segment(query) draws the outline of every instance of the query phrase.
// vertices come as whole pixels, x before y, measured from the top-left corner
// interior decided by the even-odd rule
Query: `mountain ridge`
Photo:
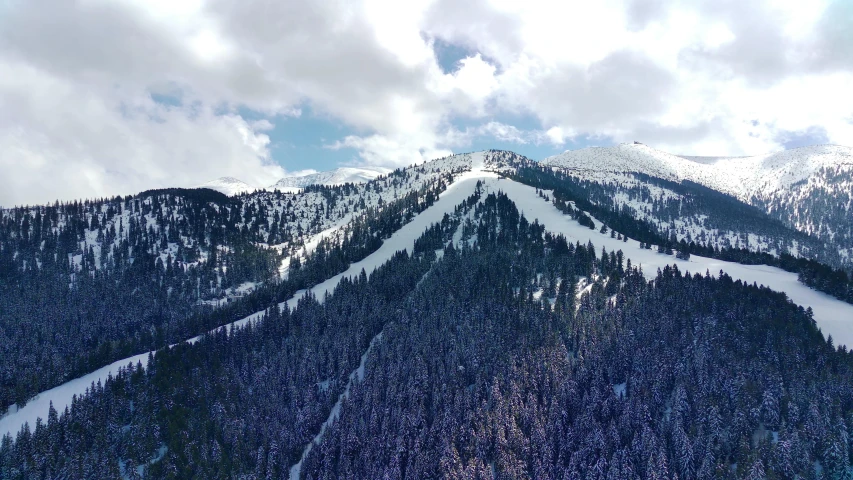
[[[234,177],[225,176],[203,183],[194,188],[207,188],[215,190],[229,196],[237,195],[254,191],[256,188],[241,180]]]
[[[673,467],[681,478],[714,478],[714,471],[736,471],[734,478],[765,478],[762,469],[803,475],[818,462],[825,471],[840,472],[849,467],[844,423],[853,418],[851,296],[845,300],[808,272],[823,266],[778,255],[808,239],[734,197],[686,180],[679,182],[637,173],[576,176],[508,151],[492,150],[454,155],[394,171],[371,182],[285,192],[261,190],[228,198],[210,191],[162,188],[131,197],[0,210],[0,277],[0,325],[0,336],[0,407],[16,402],[0,420],[0,473],[29,471],[83,479],[85,465],[96,465],[103,476],[161,478],[295,478],[463,478],[563,478],[597,470],[611,478],[650,478]],[[788,439],[810,438],[822,434],[807,449]],[[828,282],[853,292],[845,278]],[[776,455],[789,445],[797,454]]]
[[[692,182],[736,198],[746,204],[756,207],[792,228],[828,243],[836,263],[850,263],[853,259],[853,178],[853,148],[835,145],[814,145],[757,156],[743,157],[703,157],[701,161],[670,154],[641,144],[622,144],[612,147],[598,147],[569,151],[544,159],[542,165],[560,169],[572,175],[604,185],[611,183],[616,179],[637,182],[629,178],[634,174],[642,174],[678,183]]]
[[[348,183],[363,183],[374,179],[379,176],[389,173],[391,169],[380,167],[341,167],[330,170],[315,172],[298,175],[291,175],[283,177],[273,184],[265,187],[259,187],[253,186],[237,178],[228,176],[218,178],[199,185],[194,188],[209,188],[231,196],[262,190],[272,191],[277,190],[287,193],[294,193],[310,185],[336,186]]]
[[[335,186],[350,183],[363,183],[372,180],[381,175],[388,174],[391,170],[383,167],[339,167],[331,170],[296,176],[290,176],[284,177],[266,189],[273,190],[278,189],[284,191],[289,191],[306,187],[310,185],[318,185]]]
[[[644,144],[625,144],[608,147],[588,147],[583,149],[571,150],[543,159],[542,164],[570,170],[587,171],[593,170],[623,173],[638,172],[676,181],[689,180],[731,195],[748,202],[754,195],[767,195],[806,179],[821,168],[836,167],[853,167],[853,148],[836,145],[813,145],[755,156],[682,156],[658,150]]]

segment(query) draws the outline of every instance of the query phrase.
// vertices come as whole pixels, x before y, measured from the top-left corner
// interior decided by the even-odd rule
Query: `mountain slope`
[[[340,283],[355,280],[363,270],[368,274],[393,258],[398,251],[417,251],[419,237],[432,226],[456,218],[458,224],[452,238],[454,247],[460,249],[472,244],[465,239],[466,224],[476,218],[460,213],[471,207],[467,199],[494,194],[503,194],[529,222],[534,222],[550,235],[562,235],[570,244],[593,245],[595,250],[619,251],[621,258],[640,268],[648,281],[655,279],[658,271],[674,264],[681,271],[701,274],[725,272],[730,279],[747,285],[755,283],[785,294],[798,305],[810,309],[818,327],[840,345],[853,345],[853,305],[832,298],[798,282],[797,275],[777,268],[758,265],[743,265],[694,255],[687,259],[678,258],[671,254],[658,253],[642,247],[639,241],[625,237],[618,239],[601,230],[602,222],[592,217],[592,228],[582,225],[556,208],[554,204],[542,196],[553,196],[551,192],[537,192],[536,188],[502,177],[515,167],[533,164],[528,160],[509,152],[479,152],[448,157],[413,168],[408,178],[414,179],[414,172],[424,176],[431,172],[454,172],[454,178],[435,202],[397,229],[366,257],[348,264],[345,270],[329,278],[322,278],[310,288],[293,292],[278,305],[295,309],[306,294],[321,303],[327,294],[332,294]],[[14,432],[26,421],[33,423],[36,417],[46,417],[50,403],[59,408],[70,403],[72,394],[81,395],[92,382],[105,381],[108,375],[116,375],[119,368],[146,358],[146,353],[117,362],[75,381],[39,395],[37,399],[10,416],[0,419],[0,427]],[[258,321],[264,315],[262,310],[215,331],[224,331]],[[469,233],[468,237],[477,241],[484,241]],[[471,232],[476,231],[476,224],[466,228]]]
[[[370,183],[337,187],[312,187],[299,194],[264,192],[236,198],[206,189],[169,189],[146,192],[134,197],[0,210],[0,398],[0,408],[23,403],[35,394],[118,359],[178,341],[251,313],[270,297],[345,269],[345,263],[362,257],[429,204],[444,189],[452,170],[426,173],[401,172]],[[314,265],[301,265],[290,284],[279,284],[278,277],[286,261],[297,259],[306,242],[323,231],[348,224],[347,239],[334,238],[317,253]]]
[[[132,199],[112,199],[0,211],[0,321],[5,327],[0,345],[0,403],[22,403],[35,394],[121,358],[179,341],[248,315],[271,298],[286,295],[288,288],[303,288],[298,282],[282,286],[279,282],[290,276],[304,284],[326,280],[376,250],[385,240],[428,208],[453,181],[473,170],[489,172],[550,191],[556,208],[587,211],[571,214],[616,237],[628,237],[648,248],[738,262],[782,266],[812,286],[842,299],[853,298],[848,276],[814,264],[801,265],[784,259],[784,252],[834,265],[831,245],[781,224],[755,208],[700,185],[604,171],[600,181],[582,180],[542,168],[537,163],[511,152],[491,151],[455,155],[396,171],[366,183],[337,186],[309,186],[296,193],[264,191],[232,198],[211,191],[174,189],[146,192]],[[52,349],[53,355],[43,356],[23,344]],[[79,329],[73,321],[85,315],[88,321]],[[19,295],[17,285],[29,285]]]
[[[754,197],[764,198],[779,192],[790,191],[794,185],[812,178],[823,169],[853,169],[853,148],[830,145],[807,146],[765,155],[746,157],[693,157],[679,156],[660,151],[643,144],[622,144],[611,147],[594,147],[565,152],[542,160],[542,164],[585,173],[594,179],[596,174],[615,173],[641,173],[668,180],[678,181],[689,180],[731,195],[747,203]]]
[[[810,478],[818,470],[840,478],[850,466],[848,429],[853,413],[853,358],[824,339],[810,313],[770,289],[751,286],[751,281],[780,281],[787,273],[652,252],[633,240],[610,236],[593,217],[591,230],[550,201],[556,194],[511,179],[528,161],[503,151],[453,156],[397,174],[391,190],[408,191],[407,185],[440,171],[449,184],[428,206],[413,212],[410,205],[383,219],[367,211],[362,219],[380,225],[406,218],[362,259],[346,263],[339,278],[306,286],[307,293],[272,298],[238,328],[219,329],[200,339],[157,351],[145,367],[132,366],[95,385],[63,414],[47,407],[46,421],[0,443],[0,471],[66,478],[127,476],[137,474],[149,478],[286,478],[518,478],[741,478]],[[311,265],[332,266],[346,250],[290,271],[291,277]],[[342,244],[356,229],[357,222],[316,252]],[[719,267],[745,279],[703,271]],[[345,191],[322,188],[329,195]]]
[[[634,179],[636,173],[680,184],[695,183],[734,197],[743,202],[761,209],[766,214],[793,229],[818,239],[828,247],[817,251],[814,243],[803,239],[787,238],[783,250],[799,256],[801,246],[814,251],[812,256],[833,265],[850,267],[853,263],[853,201],[849,192],[853,190],[853,148],[827,145],[806,147],[755,157],[679,157],[639,144],[622,144],[612,147],[600,147],[569,151],[543,160],[543,165],[560,169],[581,179],[604,184],[627,181],[636,185],[649,184],[644,178]],[[680,197],[671,188],[645,198],[659,201]],[[779,244],[778,240],[764,240],[765,249],[772,243]],[[636,198],[624,198],[622,203],[629,203]],[[667,220],[659,217],[655,221]]]

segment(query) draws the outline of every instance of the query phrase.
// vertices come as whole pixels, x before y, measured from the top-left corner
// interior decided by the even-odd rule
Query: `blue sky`
[[[358,152],[352,148],[331,149],[326,147],[343,138],[358,132],[329,116],[315,113],[310,106],[306,105],[301,108],[301,113],[298,117],[286,116],[278,116],[270,119],[275,128],[265,133],[270,137],[270,152],[273,159],[289,171],[308,169],[329,170],[341,165],[358,162]],[[252,113],[243,113],[244,117],[253,118]]]
[[[270,119],[275,128],[265,133],[270,137],[270,150],[272,158],[286,169],[292,171],[306,169],[327,170],[342,165],[362,163],[357,149],[344,147],[339,149],[326,148],[336,141],[359,132],[330,117],[316,114],[309,106],[304,106],[299,117],[278,116]],[[540,160],[568,149],[576,149],[591,146],[605,146],[614,143],[603,138],[582,137],[573,141],[569,140],[560,148],[548,142],[536,142],[521,143],[499,140],[489,136],[476,136],[471,144],[454,148],[455,152],[481,151],[489,149],[510,150],[536,160]],[[484,119],[514,126],[520,130],[531,131],[541,128],[537,121],[530,117],[504,117]],[[460,130],[483,123],[483,118],[475,122],[459,120],[452,123]],[[242,112],[244,118],[262,118],[251,112]]]
[[[350,135],[364,134],[353,129],[331,116],[318,114],[307,104],[302,107],[300,117],[279,116],[270,119],[276,126],[267,133],[271,140],[270,150],[273,159],[289,171],[305,169],[328,170],[342,165],[363,163],[356,148],[344,147],[330,150],[327,146]],[[486,135],[477,135],[470,144],[454,148],[455,152],[465,152],[491,149],[510,150],[537,161],[564,151],[594,146],[609,146],[618,143],[604,135],[595,136],[585,135],[566,139],[565,143],[559,146],[547,141],[528,141],[524,143],[502,140]],[[478,51],[438,39],[433,39],[433,48],[437,63],[445,74],[456,72],[460,67],[460,61],[480,53],[487,62],[497,64],[492,59]],[[541,122],[533,115],[505,115],[486,118],[451,120],[452,126],[461,131],[493,121],[512,126],[523,132],[539,131],[543,129]],[[820,128],[811,128],[804,131],[777,131],[774,137],[781,146],[788,149],[817,144],[827,143],[829,139],[825,130]],[[245,118],[261,118],[250,111],[241,111]],[[756,126],[760,123],[753,120],[752,125]]]
[[[818,144],[825,144],[830,143],[827,133],[823,128],[812,128],[805,131],[799,132],[783,132],[779,139],[784,148],[789,149]]]
[[[299,116],[285,115],[268,116],[248,108],[239,108],[236,113],[248,121],[269,120],[274,127],[266,132],[270,139],[269,149],[272,160],[288,171],[296,171],[308,169],[329,170],[340,166],[364,163],[356,148],[344,147],[332,149],[328,146],[351,135],[362,135],[366,133],[350,127],[330,115],[315,112],[311,105],[307,103],[300,106]],[[566,140],[564,145],[558,146],[546,141],[529,141],[522,143],[498,139],[489,135],[478,135],[473,137],[471,143],[453,148],[456,153],[478,151],[491,149],[512,151],[537,161],[570,149],[577,149],[589,146],[605,146],[615,144],[612,140],[602,137],[592,138],[585,136]],[[472,119],[452,119],[451,125],[461,131],[474,128],[485,123],[494,122],[512,126],[523,132],[532,132],[542,129],[540,122],[532,115],[501,115],[493,117]],[[436,41],[435,50],[439,64],[445,73],[452,73],[460,67],[458,62],[473,54],[467,49],[441,41]],[[151,93],[151,99],[160,104],[172,107],[181,106],[181,99],[173,96]]]
[[[277,116],[269,119],[275,127],[266,133],[271,139],[270,149],[272,158],[289,171],[305,169],[327,170],[342,165],[362,163],[357,149],[345,147],[331,150],[327,146],[350,135],[356,135],[374,132],[359,132],[329,115],[318,114],[308,103],[301,107],[301,115],[297,117]],[[567,150],[595,146],[606,146],[616,143],[605,137],[591,138],[587,136],[567,140],[561,147],[546,141],[521,143],[510,141],[503,141],[490,136],[481,135],[473,138],[471,144],[453,148],[456,153],[494,149],[512,151],[536,160],[540,160]],[[524,132],[531,132],[543,129],[541,123],[532,115],[502,115],[475,120],[451,119],[451,125],[460,131],[493,121],[512,126]],[[458,71],[460,61],[478,52],[437,39],[433,41],[437,62],[445,74]],[[266,118],[248,110],[241,110],[239,114],[248,119]]]

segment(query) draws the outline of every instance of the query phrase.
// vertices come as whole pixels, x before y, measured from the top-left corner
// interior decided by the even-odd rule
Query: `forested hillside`
[[[426,174],[415,171],[400,172],[370,184],[311,188],[298,194],[264,192],[252,196],[230,197],[208,189],[189,190],[177,189],[150,191],[129,197],[0,210],[0,406],[21,405],[34,394],[118,359],[180,341],[253,312],[260,302],[248,294],[257,289],[264,298],[298,290],[308,281],[324,280],[374,250],[387,237],[435,200],[453,176],[451,170]],[[280,272],[311,260],[301,251],[308,239],[330,227],[340,228],[341,239],[313,255],[314,268],[300,283],[280,285]]]
[[[853,303],[853,271],[848,267],[832,267],[842,262],[838,252],[818,239],[789,228],[755,208],[724,194],[690,182],[675,183],[638,174],[626,174],[608,182],[591,181],[536,165],[527,165],[517,169],[511,177],[519,182],[552,192],[553,202],[560,210],[570,214],[583,224],[592,227],[591,214],[603,222],[614,238],[618,233],[639,241],[647,248],[687,258],[692,254],[744,264],[772,265],[798,274],[801,282],[846,302]]]
[[[359,185],[309,186],[298,192],[257,192],[228,197],[212,190],[157,190],[129,197],[9,209],[0,213],[0,405],[12,405],[0,420],[0,478],[703,478],[850,478],[853,449],[853,355],[847,349],[851,306],[804,285],[853,303],[853,287],[846,271],[817,261],[829,254],[821,240],[794,229],[733,197],[701,185],[634,174],[596,182],[547,167],[510,152],[490,151],[443,158]],[[76,377],[92,379],[77,390],[60,390]],[[829,331],[845,337],[838,348]]]
[[[851,446],[847,433],[853,426],[853,356],[823,339],[807,312],[775,292],[731,281],[726,275],[685,274],[667,267],[650,283],[618,252],[597,252],[593,245],[572,244],[522,217],[508,197],[493,194],[471,204],[477,227],[450,244],[461,225],[449,218],[423,238],[414,254],[401,253],[374,274],[343,282],[323,303],[306,297],[293,312],[271,307],[264,322],[156,354],[145,370],[133,365],[60,413],[3,441],[0,451],[0,474],[5,478],[51,477],[150,478],[286,477],[331,410],[364,351],[370,351],[336,418],[300,465],[302,478],[412,478],[464,476],[474,478],[766,478],[812,478],[820,472],[834,479],[848,470]]]

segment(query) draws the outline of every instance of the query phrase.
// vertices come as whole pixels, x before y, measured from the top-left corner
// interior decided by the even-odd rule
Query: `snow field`
[[[33,398],[22,408],[18,409],[12,408],[9,413],[0,418],[0,438],[8,433],[15,437],[26,422],[33,430],[39,417],[46,423],[51,402],[58,413],[62,414],[66,406],[70,407],[74,395],[81,396],[94,383],[100,382],[103,384],[109,376],[117,374],[118,370],[131,364],[135,365],[140,361],[145,367],[147,363],[148,352],[116,361],[93,372],[48,390],[37,395]]]

